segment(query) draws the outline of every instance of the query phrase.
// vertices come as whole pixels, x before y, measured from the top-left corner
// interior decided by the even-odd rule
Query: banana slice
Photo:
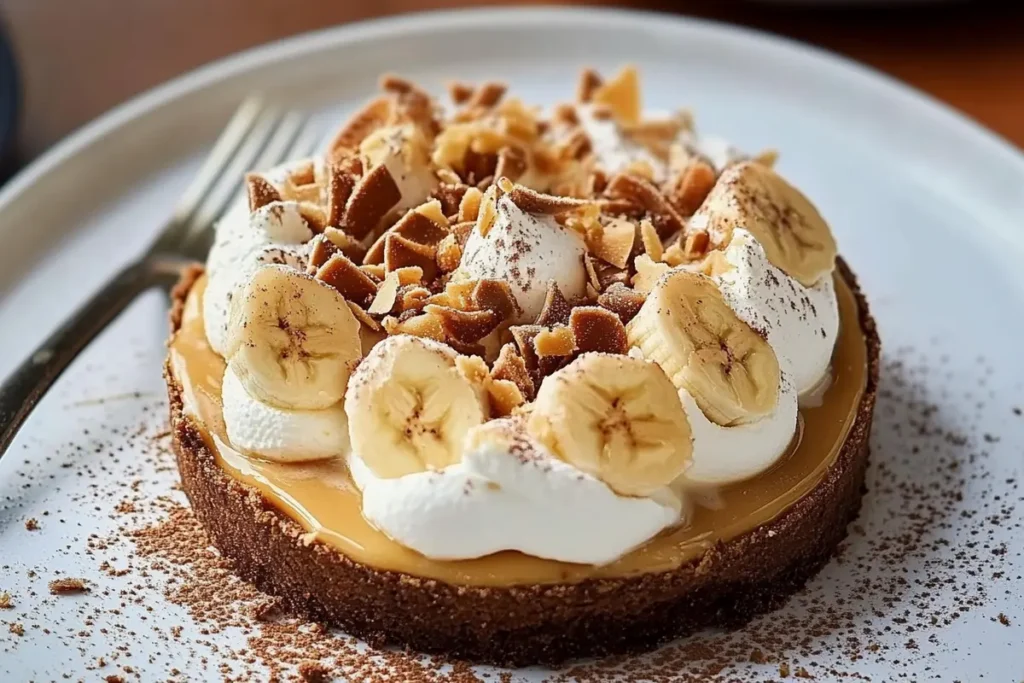
[[[444,344],[408,335],[395,335],[377,344],[355,372],[344,401],[349,420],[353,451],[378,477],[391,478],[428,470],[438,470],[461,461],[464,437],[471,428],[483,423],[487,416],[486,398],[481,387],[476,386],[460,373],[456,365],[458,354]]]
[[[352,369],[361,356],[359,324],[343,297],[334,289],[297,270],[281,265],[265,265],[257,270],[244,289],[236,294],[231,306],[227,356],[246,391],[256,400],[281,408],[292,410],[312,410],[326,408],[338,402],[343,396]]]
[[[528,431],[559,458],[598,478],[621,495],[646,496],[676,479],[690,463],[692,454],[691,430],[676,389],[662,370],[653,363],[627,356],[599,353],[587,353],[546,379],[542,384],[527,425]]]
[[[838,249],[830,229],[816,208],[804,195],[766,165],[752,161],[732,165],[724,171],[698,211],[691,219],[691,225],[699,226],[705,221],[712,248],[723,248],[731,241],[733,229],[741,227],[752,233],[763,246],[770,262],[806,286],[811,286],[833,270]]]
[[[774,350],[761,335],[740,319],[725,301],[720,291],[711,279],[701,274],[677,269],[662,277],[652,291],[636,316],[626,328],[629,345],[639,348],[645,358],[660,365],[676,387],[688,390],[707,417],[718,425],[729,426],[755,422],[773,411],[778,400],[780,379],[780,366]]]

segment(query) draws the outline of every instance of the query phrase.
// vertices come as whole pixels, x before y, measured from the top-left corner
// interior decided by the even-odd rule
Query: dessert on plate
[[[399,77],[384,77],[381,94],[344,124],[322,155],[250,173],[245,197],[221,220],[208,262],[189,271],[177,288],[166,369],[175,447],[185,492],[214,543],[245,577],[293,609],[367,639],[482,661],[519,664],[642,649],[700,627],[729,624],[775,606],[827,562],[859,507],[877,382],[879,341],[865,303],[824,219],[809,200],[773,169],[775,154],[748,155],[697,132],[687,112],[653,113],[642,108],[637,72],[627,67],[609,80],[585,70],[573,102],[542,110],[508,95],[502,83],[454,84],[444,105]]]

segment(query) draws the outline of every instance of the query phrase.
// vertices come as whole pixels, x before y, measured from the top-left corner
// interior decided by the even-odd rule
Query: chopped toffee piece
[[[684,230],[685,223],[674,207],[656,187],[648,180],[639,176],[625,173],[620,173],[610,180],[604,193],[613,199],[624,199],[642,207],[649,213],[651,221],[658,233],[663,238]]]
[[[522,396],[528,401],[532,400],[535,396],[535,384],[528,369],[523,357],[517,352],[515,344],[509,343],[502,347],[491,371],[492,378],[499,381],[509,381],[517,386]]]
[[[633,251],[634,243],[636,239],[637,228],[632,222],[622,219],[612,219],[609,223],[592,232],[592,236],[588,235],[588,247],[593,254],[604,261],[620,268],[625,268]]]
[[[431,282],[437,276],[436,251],[435,247],[418,243],[391,232],[386,235],[384,250],[384,261],[385,271],[390,272],[405,267],[414,266],[422,269],[424,281]]]
[[[344,218],[346,206],[353,193],[357,180],[355,176],[338,163],[331,166],[327,192],[327,220],[329,225],[340,226]]]
[[[498,280],[479,280],[475,285],[470,296],[470,300],[473,306],[478,309],[491,311],[496,315],[499,323],[517,318],[522,313],[519,305],[506,282]]]
[[[336,289],[346,299],[361,305],[367,304],[374,299],[378,289],[377,284],[353,262],[340,253],[335,253],[316,271],[316,278]]]
[[[560,324],[568,324],[571,306],[562,293],[554,281],[549,281],[547,291],[544,303],[539,316],[536,321],[537,325],[548,327]]]
[[[374,230],[384,217],[401,200],[401,192],[385,165],[380,165],[364,176],[355,187],[346,207],[342,226],[355,237],[361,239]]]
[[[653,225],[650,221],[645,219],[640,222],[640,234],[645,253],[654,261],[660,261],[664,253],[664,248],[661,239]]]
[[[495,329],[500,321],[496,314],[488,310],[470,311],[465,311],[454,308],[439,306],[435,304],[429,304],[423,309],[427,313],[433,315],[439,319],[446,333],[450,338],[465,344],[471,344],[477,342]]]
[[[360,263],[366,255],[366,248],[357,240],[339,228],[328,226],[323,233],[323,237],[327,239],[352,261],[356,263]]]
[[[589,103],[593,99],[594,93],[597,89],[601,87],[603,82],[601,77],[594,69],[587,68],[582,71],[578,82],[576,94],[576,100],[581,103]]]
[[[362,141],[377,129],[387,124],[393,113],[394,105],[391,97],[381,96],[367,104],[364,108],[352,116],[339,130],[328,146],[330,157],[335,158],[346,155],[357,149]]]
[[[63,578],[54,580],[49,582],[48,587],[50,593],[55,595],[81,593],[90,591],[84,580],[79,578]]]
[[[575,338],[571,329],[564,326],[558,326],[553,328],[547,328],[538,333],[533,342],[536,353],[541,358],[552,356],[565,356],[572,355],[576,349]]]
[[[616,314],[624,325],[629,323],[639,311],[646,299],[644,295],[622,284],[612,284],[597,298],[598,305]]]
[[[261,175],[257,173],[250,173],[245,176],[247,189],[249,210],[252,212],[266,205],[276,201],[281,201],[282,197],[277,188]]]
[[[576,346],[581,353],[592,352],[601,352],[619,354],[627,353],[629,347],[624,325],[618,315],[604,308],[596,306],[583,306],[572,309],[569,326],[575,339]]]

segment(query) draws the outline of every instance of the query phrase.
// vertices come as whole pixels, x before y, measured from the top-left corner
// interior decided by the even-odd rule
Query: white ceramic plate
[[[704,634],[697,639],[730,660],[715,667],[721,680],[763,680],[803,669],[818,680],[874,679],[1019,680],[1024,671],[1019,647],[1024,616],[1020,473],[1024,428],[1020,341],[1024,336],[1024,232],[1024,157],[1001,140],[944,107],[865,68],[813,49],[752,32],[674,17],[591,10],[486,11],[412,16],[328,30],[249,51],[173,81],[114,110],[55,147],[0,191],[0,375],[6,372],[120,263],[130,259],[160,225],[235,102],[252,89],[265,89],[321,114],[325,129],[372,93],[379,72],[398,71],[436,89],[451,77],[470,80],[501,77],[529,101],[552,102],[567,97],[583,64],[609,71],[628,61],[641,66],[651,107],[693,106],[702,130],[724,135],[745,149],[780,148],[780,169],[820,204],[870,300],[884,340],[883,388],[873,437],[874,457],[863,514],[842,553],[795,600],[734,635]],[[160,375],[166,303],[153,294],[141,301],[92,346],[33,415],[11,452],[0,463],[0,589],[14,595],[15,608],[0,611],[0,680],[14,681],[125,675],[127,665],[143,680],[165,679],[176,666],[192,680],[218,677],[218,657],[245,642],[238,630],[203,636],[181,608],[164,602],[160,580],[100,571],[103,559],[120,568],[132,562],[126,543],[97,548],[87,537],[110,535],[124,520],[111,512],[133,484],[146,497],[170,493],[176,474],[147,455],[146,437],[163,429],[164,395]],[[53,598],[44,584],[59,575],[87,577],[95,588],[86,596]],[[680,678],[710,676],[698,649],[672,665]],[[511,680],[540,681],[551,672],[515,672]],[[42,521],[41,531],[24,530],[30,516]],[[184,626],[179,638],[165,637],[173,624]],[[25,637],[8,631],[14,622],[24,623]],[[118,593],[136,583],[138,600]]]

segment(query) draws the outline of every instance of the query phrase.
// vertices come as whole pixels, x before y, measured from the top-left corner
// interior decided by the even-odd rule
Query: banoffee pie
[[[248,174],[247,193],[219,224],[210,258],[187,273],[176,290],[166,371],[175,446],[184,489],[212,540],[239,573],[293,610],[379,644],[393,644],[470,659],[516,665],[639,650],[702,627],[726,625],[776,606],[827,562],[860,505],[878,373],[879,341],[866,304],[816,206],[774,169],[775,153],[743,154],[721,140],[698,134],[688,113],[645,112],[635,71],[627,67],[609,80],[584,72],[574,101],[543,110],[511,97],[502,83],[455,84],[443,103],[398,76],[382,79],[382,93],[346,122],[321,155]]]

